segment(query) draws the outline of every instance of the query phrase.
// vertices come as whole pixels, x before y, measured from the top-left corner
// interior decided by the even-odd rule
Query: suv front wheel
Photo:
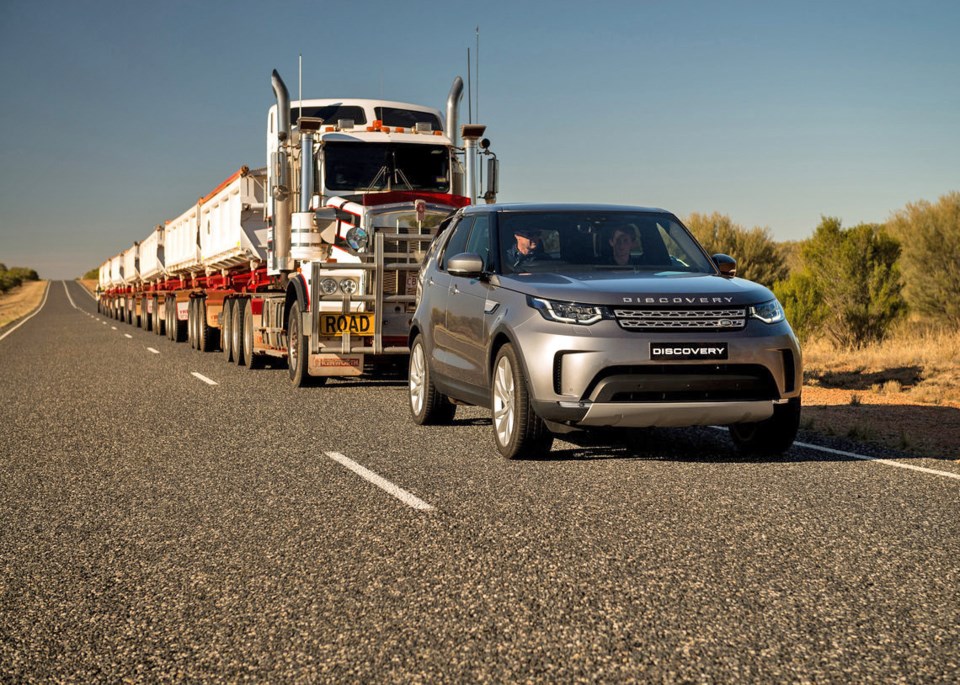
[[[493,427],[496,444],[499,451],[506,458],[541,455],[549,452],[554,438],[540,417],[536,415],[531,405],[523,370],[513,346],[508,343],[499,350],[495,361],[491,389],[491,407],[493,414]]]
[[[754,455],[761,454],[781,454],[787,451],[794,442],[799,426],[801,407],[801,401],[798,396],[783,404],[775,405],[773,416],[763,422],[729,425],[730,437],[741,452]]]

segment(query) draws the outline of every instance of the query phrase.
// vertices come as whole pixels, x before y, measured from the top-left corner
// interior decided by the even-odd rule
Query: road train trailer
[[[364,99],[327,99],[291,101],[280,75],[274,70],[272,84],[276,101],[268,110],[266,168],[241,168],[173,219],[155,227],[147,237],[100,265],[97,306],[103,314],[205,352],[220,350],[227,361],[253,370],[271,362],[287,366],[293,385],[320,384],[329,376],[356,376],[379,365],[405,363],[409,322],[415,305],[416,273],[440,222],[458,208],[477,201],[478,162],[484,155],[488,168],[485,201],[495,201],[498,163],[480,124],[457,127],[464,82],[457,76],[447,98],[445,123],[439,110],[407,103]]]

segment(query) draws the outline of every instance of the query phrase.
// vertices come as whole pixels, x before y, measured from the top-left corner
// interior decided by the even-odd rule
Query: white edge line
[[[97,300],[96,296],[86,288],[83,284],[78,284],[81,286],[81,290],[87,294],[89,296],[95,301]]]
[[[795,441],[793,445],[803,448],[856,459],[860,460],[873,462],[889,466],[960,480],[960,474],[951,473],[899,462],[893,460],[869,456],[831,448]],[[719,426],[710,426],[716,430],[727,430],[729,429]]]
[[[218,385],[218,383],[203,375],[197,372],[191,372],[191,375],[197,378],[205,383],[209,385],[214,386]]]
[[[918,466],[910,464],[906,464],[888,459],[868,456],[830,448],[799,442],[794,442],[794,445],[805,448],[824,452],[882,464],[950,478],[960,480],[960,474],[945,472]]]
[[[70,303],[73,308],[79,310],[79,308],[75,303],[67,288],[67,281],[62,281],[67,296]]]
[[[41,303],[37,309],[23,319],[9,330],[2,335],[0,335],[0,342],[21,326],[38,314],[43,308],[46,303],[48,294],[50,289],[50,281],[47,281],[43,299]]]
[[[333,452],[324,452],[325,455],[388,493],[414,509],[425,511],[433,511],[434,507],[368,469],[339,453]]]

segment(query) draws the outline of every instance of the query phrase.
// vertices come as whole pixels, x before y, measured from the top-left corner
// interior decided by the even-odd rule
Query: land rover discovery
[[[477,205],[458,210],[432,244],[418,274],[417,305],[410,331],[409,397],[413,420],[421,425],[451,422],[458,403],[490,408],[498,452],[509,458],[549,451],[556,433],[600,427],[671,427],[721,424],[729,427],[732,441],[745,452],[782,453],[793,443],[799,424],[802,370],[800,349],[779,302],[766,287],[735,277],[736,261],[725,255],[709,255],[675,216],[663,210],[619,205]]]

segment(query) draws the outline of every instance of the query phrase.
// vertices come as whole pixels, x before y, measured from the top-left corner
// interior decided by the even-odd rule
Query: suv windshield
[[[395,143],[388,144],[329,142],[324,147],[325,186],[331,190],[344,191],[388,190],[418,190],[440,192],[449,192],[449,155],[445,146]]]
[[[499,230],[502,272],[507,274],[517,272],[573,272],[613,270],[698,273],[713,274],[715,269],[688,231],[668,214],[607,211],[584,212],[571,211],[567,212],[503,212],[499,218]]]

